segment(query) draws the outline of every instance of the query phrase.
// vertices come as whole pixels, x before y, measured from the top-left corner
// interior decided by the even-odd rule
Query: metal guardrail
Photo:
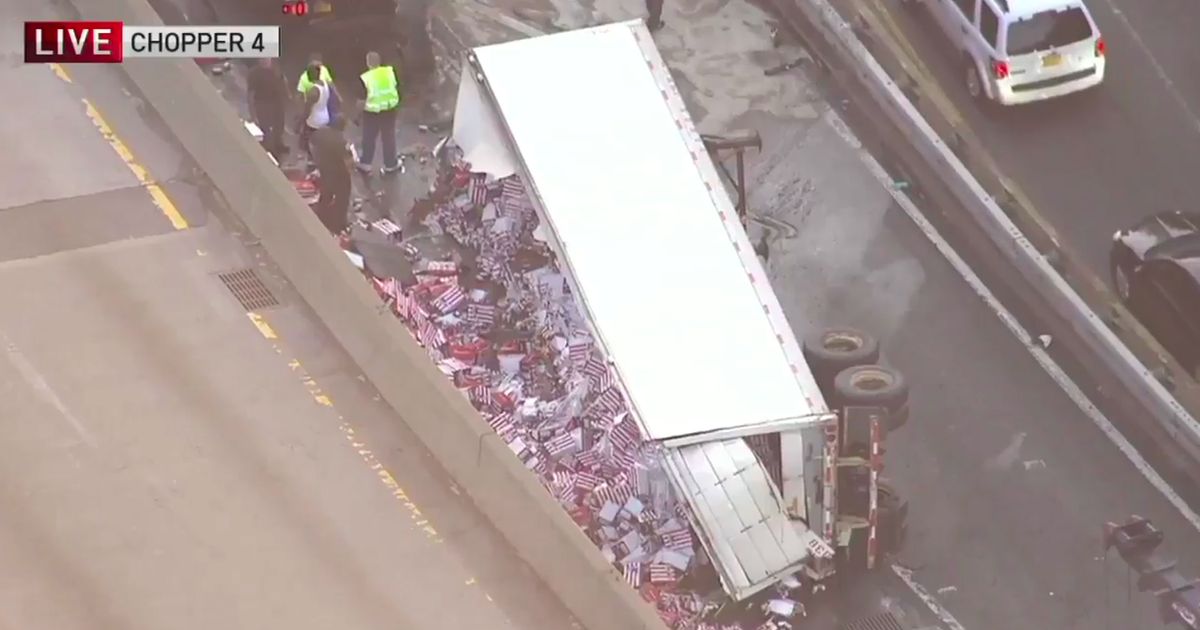
[[[972,228],[982,233],[1033,296],[1037,309],[1047,312],[1060,324],[1055,331],[1095,379],[1107,388],[1115,388],[1155,425],[1139,424],[1149,429],[1158,444],[1184,463],[1182,471],[1195,481],[1200,477],[1200,423],[1159,380],[1164,376],[1195,409],[1200,409],[1200,390],[1123,307],[1101,297],[1105,291],[1089,273],[1072,274],[1095,305],[1110,309],[1111,320],[1101,318],[1059,271],[1072,267],[1052,230],[985,158],[983,168],[997,185],[996,197],[987,190],[959,155],[969,148],[961,122],[949,120],[951,144],[940,136],[910,98],[921,87],[922,79],[908,69],[899,52],[894,56],[903,87],[884,68],[867,47],[872,26],[860,15],[860,29],[856,29],[826,0],[770,0],[782,18],[805,38],[815,35],[822,41],[809,41],[810,47],[821,48],[828,58],[821,61],[849,73],[894,128],[914,148],[923,168],[935,175],[960,207],[953,220],[970,222]],[[933,88],[925,94],[935,101],[940,95]],[[1126,334],[1122,341],[1109,325]],[[1035,237],[1046,253],[1030,240]],[[819,58],[822,51],[812,50]]]

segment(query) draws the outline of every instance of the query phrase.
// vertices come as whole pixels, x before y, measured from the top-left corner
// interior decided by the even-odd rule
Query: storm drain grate
[[[278,300],[257,275],[253,269],[248,268],[230,272],[218,274],[219,278],[247,312],[251,312],[281,305]]]
[[[906,630],[892,613],[882,613],[875,615],[855,620],[842,625],[840,630]]]

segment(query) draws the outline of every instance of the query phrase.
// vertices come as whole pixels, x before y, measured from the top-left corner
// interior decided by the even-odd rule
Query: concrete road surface
[[[901,10],[897,3],[887,2],[922,58],[1007,175],[1016,181],[1067,242],[1101,277],[1108,278],[1108,249],[1114,232],[1152,213],[1174,209],[1195,210],[1200,204],[1195,175],[1200,161],[1200,77],[1194,64],[1200,57],[1200,6],[1193,2],[1147,2],[1143,0],[1090,0],[1088,4],[1107,42],[1108,60],[1105,83],[1095,90],[1054,101],[1009,110],[985,111],[969,100],[955,55],[925,14]]]
[[[81,627],[84,615],[113,627],[218,627],[323,627],[333,613],[347,626],[503,627],[505,615],[521,628],[565,628],[570,624],[529,581],[473,513],[429,471],[426,461],[305,312],[283,290],[284,307],[263,312],[279,340],[265,340],[211,274],[247,264],[254,256],[215,225],[177,232],[143,196],[144,217],[93,241],[133,240],[30,260],[24,258],[80,245],[63,243],[78,231],[47,222],[45,245],[21,238],[0,245],[27,247],[20,260],[0,263],[0,290],[22,298],[0,304],[0,328],[9,337],[0,382],[20,390],[0,399],[2,508],[23,518],[0,526],[0,612],[54,609],[41,615],[0,620],[15,627]],[[661,43],[703,132],[758,127],[766,146],[752,163],[752,208],[778,229],[769,270],[797,331],[843,322],[877,331],[884,339],[886,357],[913,381],[913,420],[892,440],[887,473],[911,502],[910,543],[897,560],[968,630],[1154,628],[1158,617],[1148,595],[1126,597],[1124,568],[1102,558],[1098,541],[1101,523],[1136,511],[1157,521],[1185,567],[1200,571],[1200,533],[1163,498],[1045,373],[908,219],[802,71],[766,80],[760,71],[785,59],[769,48],[766,18],[746,3],[668,2]],[[185,163],[147,128],[101,69],[69,85],[41,84],[66,111],[74,90],[86,89],[139,154],[176,183],[182,213],[195,226],[205,217]],[[882,575],[846,606],[850,617],[873,608],[915,610],[921,625],[947,627],[899,580]],[[637,17],[641,3],[610,0],[587,5],[594,18]],[[295,356],[336,406],[323,408],[288,363]],[[25,127],[6,128],[5,145],[44,139],[53,132]],[[393,472],[404,496],[379,482],[360,449]],[[103,169],[91,167],[95,190],[107,189]],[[85,164],[103,162],[108,147],[100,143]],[[59,174],[52,161],[38,170],[46,180]],[[125,218],[135,205],[123,204],[108,214]],[[11,232],[4,223],[13,211],[0,212],[0,238]],[[18,403],[39,411],[6,413]],[[161,269],[136,263],[151,256]],[[71,124],[55,115],[55,130]]]
[[[46,630],[511,628],[554,630],[573,627],[569,616],[447,480],[294,294],[278,282],[271,267],[208,212],[205,183],[137,107],[111,68],[77,68],[58,76],[50,67],[8,64],[0,72],[0,81],[12,90],[0,127],[0,520],[0,628]],[[279,301],[253,320],[215,274],[251,267]],[[19,55],[21,20],[54,16],[33,0],[7,0],[0,9],[5,56]]]
[[[1117,558],[1105,560],[1100,541],[1103,522],[1138,513],[1149,517],[1168,533],[1168,547],[1178,554],[1183,569],[1200,575],[1200,532],[1159,494],[1088,416],[1055,383],[909,219],[886,186],[864,168],[862,152],[846,142],[847,133],[825,104],[815,105],[821,115],[816,121],[785,121],[757,115],[743,121],[762,132],[766,147],[751,163],[751,204],[792,234],[773,243],[769,269],[786,313],[798,331],[833,324],[848,324],[876,332],[883,338],[885,361],[904,371],[912,383],[911,421],[890,438],[885,474],[910,502],[909,540],[895,561],[914,570],[912,577],[967,630],[1051,629],[1055,630],[1152,629],[1158,624],[1154,600],[1148,595],[1126,596],[1126,570]],[[887,580],[864,589],[848,606],[885,605],[908,589]],[[939,620],[927,609],[921,623],[932,625]]]

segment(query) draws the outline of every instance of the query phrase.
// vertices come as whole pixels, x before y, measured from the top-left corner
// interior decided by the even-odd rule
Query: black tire
[[[964,55],[963,59],[962,74],[964,81],[964,88],[972,99],[978,103],[985,103],[989,100],[984,85],[984,78],[980,75],[978,67],[969,56]],[[974,87],[971,85],[974,80]]]
[[[877,339],[865,332],[849,327],[831,327],[805,339],[803,346],[803,354],[810,368],[826,396],[831,396],[832,383],[837,374],[851,367],[876,363],[880,355],[880,347]]]
[[[879,480],[879,522],[880,550],[881,554],[894,554],[901,550],[906,539],[908,506],[907,501],[903,500],[891,485],[885,481]]]
[[[888,427],[888,433],[893,432],[904,426],[908,422],[909,416],[909,406],[907,402],[901,407],[894,410],[889,410]]]
[[[892,368],[878,365],[860,365],[848,368],[837,374],[833,381],[834,401],[839,407],[850,406],[872,406],[886,408],[889,412],[889,432],[899,428],[907,421],[908,413],[909,385],[901,372]]]
[[[1128,303],[1131,291],[1131,283],[1130,272],[1128,268],[1120,262],[1114,260],[1110,262],[1110,270],[1114,292],[1122,303]]]
[[[903,548],[907,533],[908,502],[902,498],[889,481],[881,478],[878,482],[878,516],[877,527],[878,545],[875,569],[887,566],[885,556],[894,555]],[[842,513],[867,518],[869,499],[864,471],[859,478],[838,481],[851,484],[838,486],[846,493],[840,495]],[[868,529],[862,528],[854,530],[849,547],[839,548],[839,556],[843,566],[850,574],[859,575],[866,572]]]

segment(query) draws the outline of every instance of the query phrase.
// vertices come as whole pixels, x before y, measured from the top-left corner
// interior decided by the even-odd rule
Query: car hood
[[[1121,231],[1118,235],[1118,239],[1134,253],[1141,260],[1148,250],[1153,247],[1176,238],[1192,234],[1200,233],[1200,213],[1185,213],[1176,211],[1163,213],[1151,216],[1131,228]]]

